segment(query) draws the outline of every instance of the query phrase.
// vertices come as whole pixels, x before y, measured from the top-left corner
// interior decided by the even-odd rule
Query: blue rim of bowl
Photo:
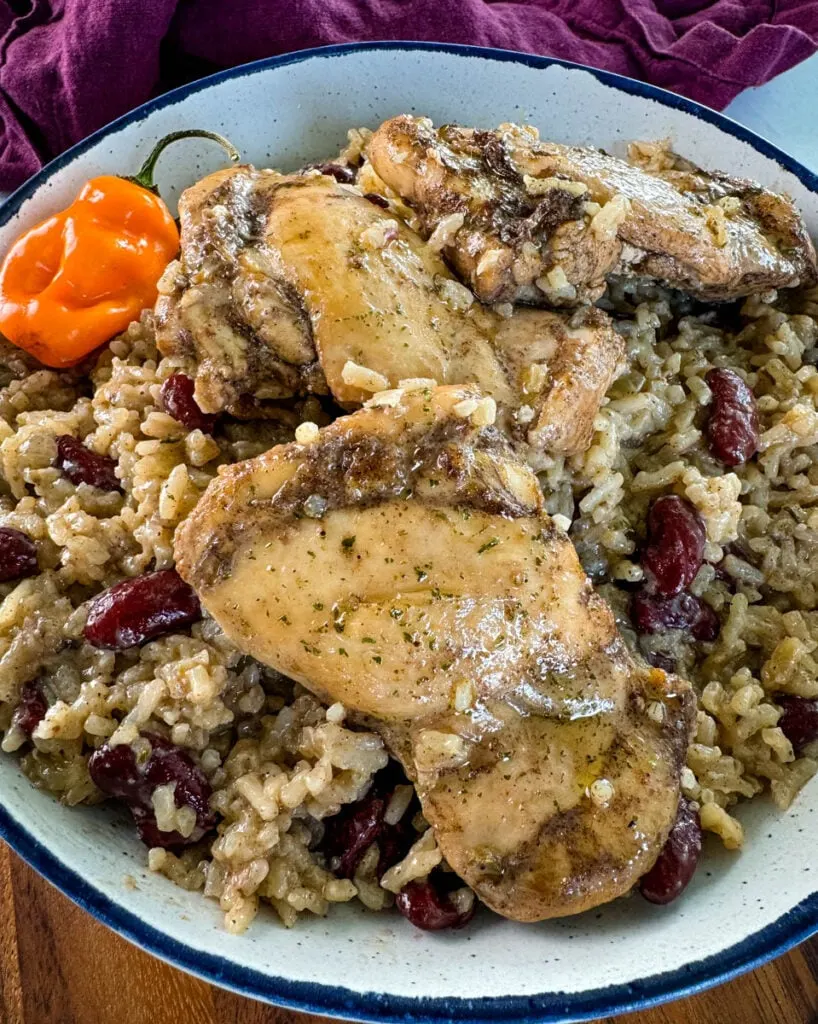
[[[526,996],[424,998],[360,992],[309,982],[296,982],[243,967],[221,957],[198,951],[153,928],[63,864],[0,804],[0,835],[28,864],[82,908],[137,946],[192,974],[246,996],[301,1011],[345,1019],[383,1022],[429,1024],[457,1021],[468,1024],[526,1020],[552,1024],[569,1021],[586,1021],[641,1009],[695,993],[738,976],[789,950],[818,931],[818,891],[773,922],[725,951],[681,968],[629,983],[575,993],[548,993]],[[370,51],[427,51],[520,64],[540,69],[555,65],[587,72],[606,85],[690,114],[747,143],[797,177],[808,190],[818,193],[818,176],[769,141],[712,109],[652,85],[573,62],[508,50],[453,44],[404,41],[389,41],[325,46],[269,58],[222,71],[151,100],[110,123],[59,156],[20,187],[0,206],[0,226],[8,222],[45,181],[101,140],[190,95],[224,81],[307,60]]]

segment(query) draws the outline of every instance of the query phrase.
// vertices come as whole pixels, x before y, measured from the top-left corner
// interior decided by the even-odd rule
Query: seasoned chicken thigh
[[[411,207],[426,238],[443,222],[451,227],[443,253],[481,300],[573,305],[598,299],[610,273],[658,279],[709,300],[731,299],[766,288],[791,287],[816,277],[815,253],[804,224],[790,199],[770,192],[756,183],[698,169],[649,171],[596,150],[541,141],[535,129],[507,124],[492,132],[449,125],[435,129],[430,120],[404,114],[384,123],[372,136],[368,153],[376,174]]]
[[[257,415],[265,400],[280,399],[307,392],[326,393],[327,388],[317,361],[311,325],[300,296],[288,281],[276,253],[262,245],[266,195],[274,194],[280,174],[243,167],[224,169],[203,179],[184,192],[179,203],[181,227],[181,261],[171,264],[162,281],[156,307],[157,343],[162,353],[195,365],[195,398],[203,412],[229,411],[235,415]]]
[[[400,379],[425,378],[447,383],[475,380],[503,406],[514,405],[514,389],[491,343],[501,318],[489,312],[476,317],[471,294],[454,280],[440,258],[422,240],[383,209],[326,176],[292,177],[279,187],[267,211],[265,243],[278,254],[294,288],[304,297],[320,361],[335,400],[347,407],[358,406],[373,393],[345,379],[344,368],[349,361],[380,374],[386,387],[396,385]],[[563,327],[561,319],[541,322],[541,333],[553,340],[552,322]]]
[[[494,426],[483,426],[485,406],[476,388],[452,387],[391,391],[322,430],[314,443],[283,445],[245,463],[224,468],[176,535],[177,568],[238,647],[303,684],[327,702],[341,701],[356,721],[379,732],[415,782],[424,813],[448,862],[490,907],[510,918],[529,921],[575,913],[625,894],[654,862],[673,824],[695,703],[687,683],[634,662],[617,634],[611,612],[590,587],[568,538],[544,515],[538,483]]]
[[[519,310],[506,318],[474,301],[470,292],[455,280],[437,253],[393,215],[330,178],[321,175],[285,176],[241,167],[215,175],[186,192],[183,201],[183,275],[174,293],[159,300],[160,346],[164,352],[194,351],[198,360],[196,396],[205,411],[241,405],[245,388],[261,399],[326,384],[337,401],[349,409],[361,404],[372,392],[410,378],[426,378],[441,383],[475,382],[499,403],[503,427],[517,439],[554,454],[571,454],[588,446],[595,415],[622,356],[623,345],[604,312],[588,309],[568,318],[543,310]],[[215,253],[219,270],[203,283]]]

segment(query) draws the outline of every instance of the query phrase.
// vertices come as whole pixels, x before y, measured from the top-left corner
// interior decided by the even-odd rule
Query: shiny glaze
[[[361,404],[370,394],[342,381],[342,367],[349,360],[382,374],[393,387],[403,378],[430,378],[444,384],[473,379],[502,404],[513,403],[512,388],[491,343],[493,318],[489,312],[483,320],[451,307],[440,295],[440,284],[453,278],[437,254],[389,212],[325,177],[294,178],[278,191],[267,218],[267,241],[277,248],[310,313],[321,364],[335,399],[347,407]],[[550,336],[552,353],[557,340]],[[375,236],[368,245],[368,234]]]
[[[197,402],[208,411],[258,404],[258,400],[325,386],[346,409],[360,405],[370,394],[344,380],[343,369],[348,360],[381,374],[391,387],[408,378],[427,378],[442,383],[476,382],[499,403],[505,428],[536,448],[569,455],[588,447],[594,417],[622,354],[622,344],[605,313],[591,309],[571,319],[543,310],[519,310],[507,319],[478,303],[461,309],[446,298],[446,287],[462,289],[435,251],[391,213],[330,177],[317,174],[285,176],[239,167],[204,179],[183,196],[183,246],[186,274],[177,293],[160,301],[160,346],[168,353],[195,349]],[[530,394],[525,384],[532,361],[549,367],[540,385]],[[531,406],[532,418],[518,429],[512,414],[522,405]]]
[[[545,515],[536,479],[494,427],[478,428],[452,411],[465,398],[480,395],[473,387],[443,387],[402,393],[395,407],[366,408],[327,427],[313,445],[282,445],[251,461],[224,468],[176,536],[177,565],[211,614],[242,649],[302,683],[327,701],[342,701],[357,720],[379,731],[415,781],[422,806],[449,863],[491,908],[517,920],[534,920],[578,912],[625,893],[654,862],[673,823],[694,705],[687,683],[635,664],[617,634],[611,611],[592,590],[569,540]],[[601,778],[610,781],[614,793],[605,807],[593,801],[588,787]],[[318,494],[324,500],[321,518],[304,515]],[[660,724],[647,711],[650,702],[661,702],[665,717]]]

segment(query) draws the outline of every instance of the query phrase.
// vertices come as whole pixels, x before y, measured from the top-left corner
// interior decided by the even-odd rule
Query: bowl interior
[[[29,786],[10,757],[0,757],[1,829],[35,865],[130,937],[213,980],[295,1005],[357,1017],[472,1017],[605,1013],[646,996],[661,996],[703,983],[804,932],[816,914],[814,904],[785,923],[771,925],[814,894],[813,856],[818,780],[813,780],[787,814],[760,800],[739,811],[749,838],[742,854],[728,854],[709,843],[707,858],[683,901],[663,910],[632,898],[573,919],[522,927],[484,913],[467,933],[441,936],[420,933],[398,917],[338,907],[328,919],[302,920],[293,932],[284,930],[270,912],[261,914],[245,937],[233,937],[222,931],[218,906],[146,871],[145,852],[125,820],[106,809],[65,809]],[[34,191],[27,185],[0,214],[0,251],[24,228],[67,202],[89,175],[132,171],[156,138],[178,128],[205,127],[226,133],[249,161],[286,169],[333,154],[345,141],[346,130],[406,111],[488,127],[509,120],[533,123],[546,138],[599,145],[621,154],[628,139],[672,137],[678,151],[707,167],[717,167],[792,193],[818,234],[818,198],[799,177],[751,144],[707,120],[653,98],[625,92],[583,70],[444,50],[384,47],[331,52],[250,69],[151,104],[57,162]],[[159,163],[158,179],[165,197],[174,200],[181,189],[220,164],[220,150],[192,140],[171,148]],[[511,1002],[484,1003],[486,997],[512,997]],[[527,1003],[512,998],[552,994]],[[407,1003],[417,997],[448,1002]],[[764,940],[751,938],[769,927]]]

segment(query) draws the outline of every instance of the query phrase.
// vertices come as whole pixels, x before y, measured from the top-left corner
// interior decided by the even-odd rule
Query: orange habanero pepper
[[[66,367],[78,363],[90,352],[116,335],[157,299],[157,282],[179,248],[179,229],[152,180],[155,164],[164,147],[182,137],[204,137],[219,142],[235,162],[240,156],[233,146],[219,135],[208,131],[188,130],[172,133],[158,142],[138,173],[132,177],[101,175],[87,182],[72,205],[26,231],[14,244],[0,267],[0,330],[8,340],[50,367]]]

